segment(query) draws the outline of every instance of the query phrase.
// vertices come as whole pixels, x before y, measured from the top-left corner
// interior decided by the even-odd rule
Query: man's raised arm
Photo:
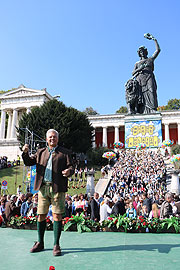
[[[22,158],[24,162],[25,165],[28,166],[32,166],[36,164],[36,155],[30,156],[29,155],[29,148],[28,144],[25,144],[22,149],[23,153],[22,154]]]

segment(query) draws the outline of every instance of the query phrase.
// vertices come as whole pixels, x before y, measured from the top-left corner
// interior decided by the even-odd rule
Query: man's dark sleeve
[[[90,204],[91,208],[91,219],[94,220],[95,219],[94,206],[95,204],[93,199]]]
[[[111,215],[112,214],[116,216],[119,214],[119,210],[117,205],[115,204],[112,209]]]
[[[95,208],[96,208],[95,202],[94,198],[91,202],[90,207],[91,205],[91,219],[93,220],[97,218],[98,218],[96,214]]]
[[[120,205],[120,215],[124,215],[126,213],[126,209],[125,208],[124,203],[121,202]]]
[[[152,206],[150,198],[149,200],[148,198],[147,203],[148,212],[149,214],[152,209]]]
[[[32,156],[31,155],[30,157],[28,152],[26,153],[23,152],[22,154],[22,158],[24,162],[25,165],[27,166],[31,166],[36,165],[36,154]]]
[[[145,202],[144,200],[143,205],[146,205],[148,210],[148,213],[150,213],[151,209],[151,203],[150,199],[145,199]]]
[[[74,168],[73,164],[72,159],[69,154],[68,156],[67,154],[67,168],[69,169],[70,173],[69,177],[70,175],[71,177],[74,173]]]

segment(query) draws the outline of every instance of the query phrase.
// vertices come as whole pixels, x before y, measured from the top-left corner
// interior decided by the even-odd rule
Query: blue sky
[[[121,106],[126,106],[124,84],[130,78],[135,62],[139,60],[137,50],[140,45],[146,45],[151,56],[155,49],[154,42],[144,38],[144,33],[151,32],[158,40],[162,51],[155,62],[155,74],[158,86],[158,97],[159,105],[165,105],[172,98],[179,98],[180,58],[179,50],[180,38],[179,32],[180,26],[180,0],[174,0],[153,0],[149,1],[119,0],[53,0],[7,1],[0,2],[0,89],[5,90],[18,87],[22,83],[27,87],[37,89],[46,88],[51,95],[60,95],[63,102],[67,105],[82,110],[91,106],[101,114],[112,114]]]

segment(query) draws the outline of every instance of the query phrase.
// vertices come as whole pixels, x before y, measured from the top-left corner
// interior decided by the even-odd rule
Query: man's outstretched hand
[[[70,173],[69,169],[66,169],[62,171],[62,175],[65,177],[67,177],[71,174]]]
[[[29,151],[29,145],[27,144],[25,144],[22,149],[23,152],[26,153]]]

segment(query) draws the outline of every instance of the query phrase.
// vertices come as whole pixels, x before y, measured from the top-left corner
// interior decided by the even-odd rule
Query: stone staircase
[[[112,171],[110,171],[112,170],[108,171],[108,175],[105,177],[104,178],[100,178],[95,187],[95,192],[99,193],[100,196],[103,196],[104,195],[106,191],[108,186],[110,185],[108,184],[112,181],[111,180]]]
[[[174,164],[170,163],[170,159],[166,158],[164,159],[165,163],[165,164],[167,168],[167,174],[166,181],[167,187],[167,191],[169,191],[176,194],[177,195],[179,195],[180,193],[180,170],[174,167]]]
[[[171,186],[171,182],[172,172],[174,169],[174,165],[170,162],[170,158],[169,157],[165,157],[164,160],[167,170],[166,185],[167,183],[167,191],[170,191]]]
[[[103,196],[105,193],[111,181],[111,178],[112,172],[113,171],[109,170],[108,175],[104,178],[100,178],[95,187],[95,192],[99,193],[100,196]],[[167,183],[167,191],[170,191],[171,185],[172,172],[174,169],[174,165],[170,162],[170,158],[169,157],[165,157],[164,160],[167,170],[166,185]]]

